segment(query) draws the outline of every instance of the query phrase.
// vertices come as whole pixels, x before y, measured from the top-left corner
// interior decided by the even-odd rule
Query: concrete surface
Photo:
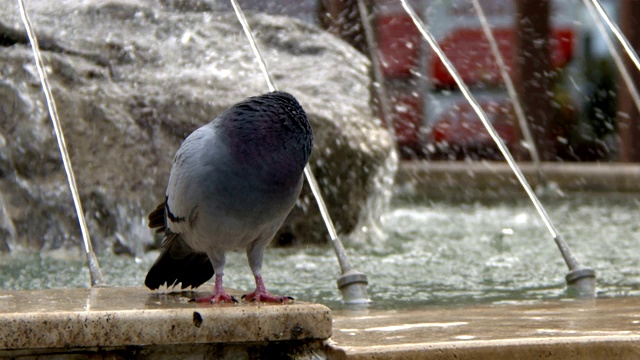
[[[322,341],[331,336],[331,311],[323,305],[298,302],[291,304],[260,304],[248,303],[215,305],[190,303],[189,299],[195,295],[202,296],[209,293],[209,288],[199,289],[194,293],[164,293],[152,292],[144,288],[94,288],[90,289],[67,289],[0,292],[0,358],[46,357],[55,355],[64,358],[73,354],[96,358],[125,358],[140,357],[163,358],[198,358],[205,357],[239,359],[248,358],[253,353],[289,355],[322,350]],[[230,291],[237,299],[242,295],[238,292]]]
[[[334,321],[333,334],[328,348],[330,359],[473,359],[477,360],[492,359],[626,359],[640,359],[640,299],[629,297],[585,301],[571,300],[519,303],[508,303],[450,308],[434,307],[412,310],[395,310],[379,311],[369,310],[333,312]]]

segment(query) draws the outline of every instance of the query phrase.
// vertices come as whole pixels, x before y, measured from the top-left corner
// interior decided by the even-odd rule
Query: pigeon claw
[[[189,302],[204,303],[212,303],[216,304],[223,303],[238,303],[238,300],[234,297],[230,295],[225,292],[226,293],[214,293],[212,296],[191,299]]]
[[[241,299],[247,302],[255,302],[276,303],[280,303],[285,304],[293,302],[295,299],[290,296],[283,296],[273,295],[267,292],[254,291],[254,292],[247,294],[243,295]]]

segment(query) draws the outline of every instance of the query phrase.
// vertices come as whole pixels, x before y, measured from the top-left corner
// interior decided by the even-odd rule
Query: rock
[[[151,1],[41,1],[28,4],[29,15],[37,33],[70,154],[93,242],[98,251],[109,249],[139,254],[155,239],[146,226],[146,214],[162,200],[173,155],[184,137],[236,101],[268,90],[237,19],[232,13],[181,11]],[[365,204],[378,201],[377,189],[395,163],[393,143],[388,132],[378,126],[369,106],[368,60],[344,42],[310,25],[282,17],[247,14],[277,86],[296,95],[307,112],[317,137],[311,163],[339,232],[346,234],[359,227],[358,220],[369,218]],[[62,163],[30,49],[15,0],[0,0],[3,10],[0,16],[0,187],[0,250],[18,246],[39,249],[81,245],[81,238]],[[300,200],[277,237],[281,243],[322,242],[329,238],[311,193],[306,184]]]

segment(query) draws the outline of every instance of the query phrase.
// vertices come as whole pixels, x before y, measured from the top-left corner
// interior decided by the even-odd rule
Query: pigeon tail
[[[201,285],[211,278],[214,274],[214,269],[206,253],[202,253],[194,252],[184,241],[179,234],[173,233],[167,231],[164,238],[162,252],[147,274],[145,284],[149,289],[154,290],[166,284],[170,288],[175,286],[181,282],[181,290],[190,287],[195,288]]]
[[[149,228],[157,230],[156,233],[160,233],[165,232],[166,228],[165,207],[166,201],[158,205],[155,210],[150,213],[148,217],[149,222],[148,224]]]

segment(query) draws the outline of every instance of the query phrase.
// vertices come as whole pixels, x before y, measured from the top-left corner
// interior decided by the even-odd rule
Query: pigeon
[[[298,199],[303,183],[303,171],[309,159],[313,145],[313,133],[304,109],[290,93],[275,91],[265,94],[251,97],[232,106],[209,123],[197,129],[184,140],[174,157],[164,201],[149,216],[149,227],[164,234],[160,255],[146,275],[145,284],[151,291],[165,285],[172,288],[180,284],[182,289],[198,287],[215,275],[214,294],[193,301],[217,303],[238,301],[223,288],[225,252],[236,249],[245,249],[249,265],[255,279],[256,290],[243,296],[244,301],[273,302],[287,303],[292,297],[272,295],[266,289],[261,273],[264,250],[282,224]]]

